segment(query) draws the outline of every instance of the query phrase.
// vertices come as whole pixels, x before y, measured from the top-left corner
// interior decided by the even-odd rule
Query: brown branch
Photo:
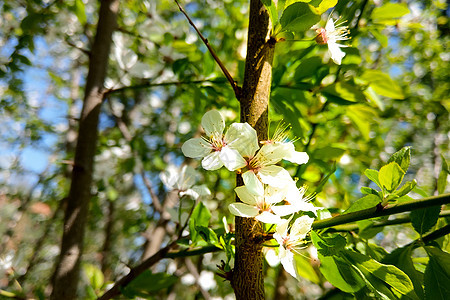
[[[100,297],[96,300],[103,300],[110,299],[116,296],[121,294],[121,289],[125,288],[128,284],[138,276],[155,264],[166,257],[167,253],[177,245],[177,240],[169,244],[165,247],[161,249],[156,253],[152,256],[145,260],[140,264],[130,270],[130,272],[115,283],[113,287],[106,292]]]
[[[232,87],[234,91],[236,98],[240,99],[241,89],[236,83],[236,82],[228,71],[211,46],[208,41],[202,34],[190,18],[182,7],[177,0],[174,0],[179,8],[179,9],[185,16],[190,24],[195,30],[203,42],[206,46],[216,62],[219,66]]]
[[[62,299],[69,300],[78,298],[77,290],[81,260],[83,249],[85,228],[87,221],[91,196],[91,186],[93,177],[94,159],[97,145],[99,117],[104,94],[103,88],[112,41],[112,35],[117,25],[117,17],[119,6],[119,0],[103,0],[100,5],[97,29],[89,61],[89,69],[87,77],[83,105],[79,123],[78,136],[72,173],[72,178],[64,220],[64,229],[61,244],[61,250],[53,276],[53,290],[50,297],[51,300],[58,300]]]

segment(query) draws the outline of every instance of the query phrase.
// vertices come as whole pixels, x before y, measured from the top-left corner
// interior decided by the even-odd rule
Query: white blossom
[[[304,248],[306,236],[311,229],[312,224],[314,219],[307,216],[301,216],[294,221],[293,225],[289,228],[289,224],[292,218],[292,217],[277,224],[276,232],[274,233],[274,237],[279,244],[279,258],[281,263],[286,271],[294,277],[298,279],[297,276],[296,266],[294,258],[294,253],[298,253],[298,250]]]
[[[345,56],[345,52],[340,49],[343,47],[350,47],[346,45],[339,44],[336,42],[351,39],[348,36],[349,33],[348,26],[341,26],[345,21],[338,23],[339,19],[335,21],[330,17],[327,22],[324,28],[320,28],[316,30],[318,34],[315,41],[319,44],[328,44],[328,52],[332,59],[336,64],[340,65],[343,57]]]
[[[232,172],[246,166],[247,162],[244,158],[252,155],[259,149],[256,131],[247,123],[233,123],[224,135],[225,123],[223,116],[217,110],[210,110],[203,117],[201,123],[205,131],[207,137],[197,138],[193,138],[185,142],[181,148],[185,156],[193,158],[203,158],[202,163],[203,168],[207,170],[216,170],[224,166]]]

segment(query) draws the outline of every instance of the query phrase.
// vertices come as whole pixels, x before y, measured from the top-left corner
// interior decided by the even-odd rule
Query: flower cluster
[[[181,148],[185,156],[193,158],[202,158],[202,167],[207,170],[216,170],[224,166],[231,171],[235,171],[242,174],[244,185],[235,188],[235,192],[241,201],[229,205],[230,212],[235,216],[253,218],[261,222],[276,225],[276,231],[274,237],[279,243],[279,258],[286,271],[296,278],[294,255],[299,245],[303,245],[305,237],[311,229],[313,219],[305,215],[296,219],[291,227],[288,226],[294,215],[299,212],[309,211],[315,214],[318,208],[309,203],[310,197],[305,197],[306,187],[298,188],[295,181],[287,170],[277,164],[283,160],[298,164],[307,163],[309,158],[306,153],[296,151],[293,142],[287,139],[286,127],[278,127],[272,139],[258,143],[256,131],[247,123],[233,123],[225,133],[225,121],[220,112],[213,110],[206,113],[203,117],[201,123],[207,137],[193,138],[185,142]],[[291,216],[287,219],[283,219],[287,216]]]

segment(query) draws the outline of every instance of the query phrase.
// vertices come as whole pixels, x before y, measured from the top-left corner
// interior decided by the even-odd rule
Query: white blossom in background
[[[348,45],[344,45],[336,43],[339,41],[349,40],[351,38],[347,35],[350,33],[347,26],[342,26],[345,21],[338,23],[340,19],[334,21],[330,16],[324,28],[320,28],[315,31],[319,34],[316,37],[316,42],[319,44],[327,44],[328,48],[328,52],[333,61],[340,66],[343,56],[344,58],[345,54],[341,49],[343,47],[349,47]]]
[[[207,170],[216,170],[224,166],[231,172],[244,167],[248,164],[244,158],[252,155],[259,149],[256,132],[248,123],[235,123],[231,125],[225,134],[223,133],[225,129],[225,122],[223,116],[216,110],[210,110],[202,118],[201,123],[207,137],[193,138],[185,142],[182,147],[182,151],[185,156],[193,158],[203,158],[202,163],[202,167]]]
[[[285,270],[295,278],[297,278],[296,263],[295,265],[294,255],[298,250],[303,249],[305,244],[306,244],[304,240],[311,229],[312,224],[314,219],[307,216],[301,216],[295,220],[291,227],[289,229],[289,224],[292,218],[292,217],[283,221],[277,225],[276,231],[273,236],[279,244],[279,254],[278,256],[282,265]]]
[[[212,195],[210,191],[205,185],[193,185],[196,183],[197,173],[193,167],[185,165],[181,167],[177,167],[173,165],[169,165],[164,172],[160,172],[160,178],[165,187],[169,190],[178,190],[180,196],[184,196],[186,195],[191,197],[194,199],[198,199],[199,197]]]

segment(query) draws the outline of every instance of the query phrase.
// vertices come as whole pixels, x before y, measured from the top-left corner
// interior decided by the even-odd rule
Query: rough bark
[[[79,123],[78,137],[72,174],[72,179],[64,221],[64,228],[61,246],[61,252],[58,260],[53,278],[53,289],[50,299],[75,299],[79,277],[80,262],[82,253],[85,227],[88,212],[93,170],[93,164],[98,135],[98,122],[104,91],[103,87],[112,39],[112,34],[117,26],[117,16],[119,4],[119,0],[102,0],[100,6],[99,17],[96,34],[90,55],[89,68],[86,84],[84,101]]]
[[[273,54],[274,54],[274,44],[269,38],[270,23],[268,15],[260,0],[250,0],[250,14],[248,36],[247,55],[246,59],[244,81],[240,99],[241,115],[241,122],[247,122],[257,130],[259,140],[268,139],[268,107],[271,83]],[[262,243],[255,240],[254,237],[260,235],[263,230],[261,224],[256,219],[236,217],[236,247],[235,266],[232,277],[232,285],[237,299],[265,299],[264,285]],[[242,179],[238,176],[236,185],[242,185]]]

